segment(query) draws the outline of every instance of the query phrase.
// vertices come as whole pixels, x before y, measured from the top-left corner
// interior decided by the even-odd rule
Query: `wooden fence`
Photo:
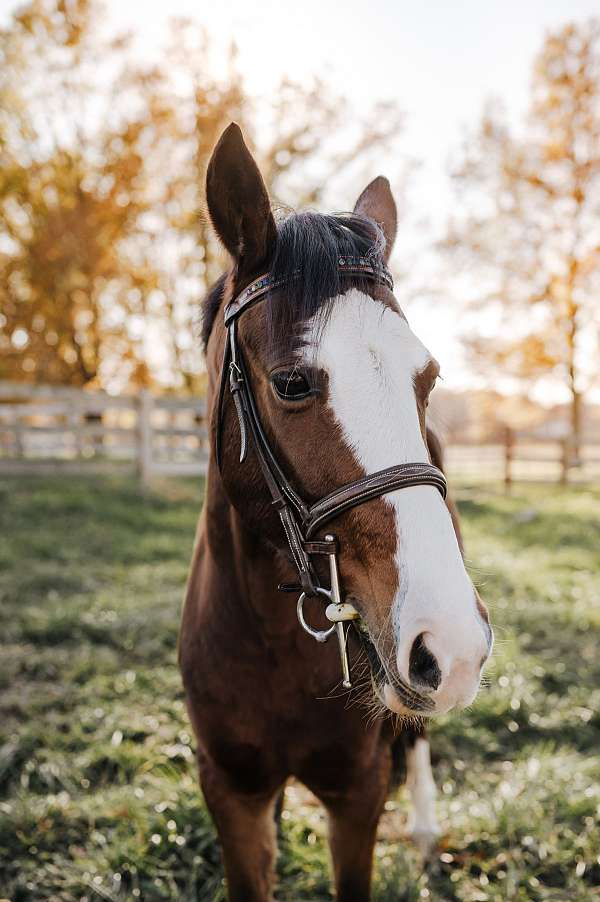
[[[157,396],[144,389],[136,395],[113,396],[107,393],[64,387],[18,385],[0,382],[0,473],[113,471],[126,467],[135,468],[144,482],[156,475],[193,475],[205,473],[208,458],[204,400],[200,399]]]
[[[571,444],[567,439],[541,438],[526,434],[507,431],[503,442],[480,444],[474,443],[449,444],[445,450],[446,467],[451,477],[478,482],[502,482],[507,492],[515,482],[534,482],[566,484],[570,483],[600,481],[600,442],[583,441],[578,456],[574,454]]]
[[[205,421],[205,404],[203,399],[157,396],[143,389],[136,395],[119,396],[66,387],[34,386],[0,382],[0,473],[113,471],[129,466],[146,482],[156,475],[196,475],[205,473],[208,459],[208,439]],[[496,444],[449,444],[446,450],[447,468],[451,477],[476,481],[503,481],[507,489],[516,481],[568,482],[600,479],[600,444],[583,444],[578,461],[574,460],[568,444],[507,431],[504,441]]]

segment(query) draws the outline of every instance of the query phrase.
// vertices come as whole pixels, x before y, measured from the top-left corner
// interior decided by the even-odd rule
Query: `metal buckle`
[[[235,385],[243,381],[243,375],[240,368],[236,362],[230,361],[229,368],[230,382]]]

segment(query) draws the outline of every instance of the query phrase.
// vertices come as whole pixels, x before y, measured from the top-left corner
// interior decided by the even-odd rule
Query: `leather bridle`
[[[338,635],[345,688],[351,687],[347,654],[347,634],[344,630],[344,622],[359,618],[359,613],[341,595],[337,565],[338,544],[335,536],[328,534],[320,538],[316,534],[323,526],[351,508],[399,489],[424,485],[433,486],[446,498],[446,480],[441,470],[429,463],[415,462],[398,464],[339,487],[313,504],[307,504],[290,483],[272,450],[262,425],[241,349],[237,337],[237,324],[240,317],[247,309],[285,283],[266,274],[255,280],[227,305],[224,314],[224,321],[227,332],[218,401],[216,440],[216,458],[220,469],[222,453],[221,420],[227,382],[235,404],[240,432],[240,464],[247,456],[249,434],[274,507],[279,515],[298,575],[299,583],[279,586],[283,591],[300,591],[297,608],[300,624],[314,638],[323,643],[335,630]],[[339,257],[338,262],[340,275],[365,278],[393,289],[393,281],[386,267],[361,257]],[[328,630],[315,630],[304,620],[303,605],[305,597],[323,596],[330,602],[325,613],[333,625]],[[327,589],[320,585],[311,557],[317,554],[328,556],[331,586]],[[432,707],[430,700],[402,684],[405,696],[409,692],[412,705],[422,708]]]

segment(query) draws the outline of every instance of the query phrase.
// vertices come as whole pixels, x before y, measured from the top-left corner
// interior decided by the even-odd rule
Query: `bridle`
[[[424,485],[433,486],[446,498],[446,480],[441,470],[429,463],[420,462],[397,464],[342,486],[310,505],[305,502],[288,480],[271,448],[262,425],[243,356],[237,340],[237,324],[241,315],[251,306],[285,283],[266,274],[255,280],[225,307],[224,321],[227,332],[218,401],[216,440],[216,457],[220,469],[222,453],[221,425],[223,404],[227,382],[235,404],[240,432],[240,464],[246,459],[249,433],[265,481],[282,524],[300,583],[279,585],[281,591],[300,592],[297,604],[298,619],[305,631],[319,642],[324,642],[336,631],[338,637],[344,688],[351,688],[347,648],[347,632],[343,625],[361,616],[353,605],[344,601],[341,592],[337,563],[338,543],[334,535],[316,536],[319,530],[342,513],[356,506],[399,489]],[[340,275],[365,278],[384,285],[392,291],[393,285],[391,274],[381,262],[375,265],[368,258],[343,256],[338,259]],[[324,631],[311,628],[304,618],[303,605],[306,598],[320,596],[327,600],[326,615],[332,626]],[[327,555],[329,563],[330,589],[321,586],[311,561],[312,555]],[[413,708],[422,710],[433,707],[431,700],[402,683],[401,689]]]

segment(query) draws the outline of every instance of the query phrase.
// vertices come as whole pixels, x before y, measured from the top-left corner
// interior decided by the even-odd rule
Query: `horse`
[[[207,416],[211,444],[206,485],[181,622],[179,656],[187,708],[196,738],[200,783],[220,838],[229,900],[236,902],[273,899],[277,825],[286,780],[294,778],[311,790],[326,809],[336,897],[343,902],[369,899],[377,825],[394,776],[404,768],[414,807],[414,834],[428,842],[436,836],[433,780],[424,718],[472,703],[493,641],[488,614],[464,567],[457,513],[446,493],[440,445],[426,424],[427,403],[440,367],[411,329],[393,293],[388,264],[396,233],[397,209],[387,179],[379,176],[362,192],[352,213],[328,215],[307,211],[275,218],[263,179],[236,123],[222,133],[206,170],[207,207],[215,230],[232,263],[203,300],[203,331],[208,373]],[[350,687],[355,667],[364,668],[358,684]],[[367,705],[349,703],[363,696]]]

